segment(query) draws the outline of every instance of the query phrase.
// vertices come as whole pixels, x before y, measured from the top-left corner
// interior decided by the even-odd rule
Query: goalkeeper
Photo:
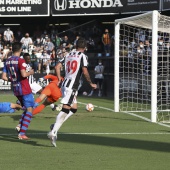
[[[42,91],[38,98],[36,98],[35,102],[37,106],[33,111],[33,115],[35,115],[41,112],[45,107],[54,103],[59,100],[59,99],[62,95],[62,93],[60,87],[58,87],[58,78],[56,76],[52,75],[48,74],[50,75],[43,76],[45,77],[39,79],[39,81],[43,81],[45,79],[50,79],[52,80]],[[60,111],[60,110],[62,106],[52,106],[54,107],[53,110],[55,109],[59,111]],[[42,102],[42,101],[44,102],[40,105],[38,104]]]

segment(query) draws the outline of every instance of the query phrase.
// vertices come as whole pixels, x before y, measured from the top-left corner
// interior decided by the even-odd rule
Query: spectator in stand
[[[164,42],[166,43],[170,42],[170,38],[168,37],[170,37],[169,33],[166,33],[164,37]]]
[[[146,37],[151,43],[152,39],[152,30],[148,30],[147,33],[147,37]]]
[[[51,66],[55,66],[56,64],[56,58],[57,60],[56,56],[56,52],[55,49],[53,49],[51,54],[50,57],[51,62]]]
[[[56,51],[58,48],[59,50],[61,45],[61,41],[62,41],[60,37],[56,34],[55,38],[53,39],[53,43],[55,46]]]
[[[141,41],[139,43],[140,48],[143,49],[144,47],[144,43],[145,42]]]
[[[136,48],[136,43],[134,39],[132,39],[130,46],[133,50]]]
[[[41,63],[39,67],[42,67],[40,68],[44,71],[46,71],[46,73],[49,72],[49,67],[51,63],[50,56],[51,55],[48,55],[46,50],[44,50],[42,55],[41,58]]]
[[[150,44],[149,40],[145,40],[144,46],[145,52],[146,50],[149,54],[150,56],[152,52],[152,48]]]
[[[65,35],[62,41],[61,46],[61,47],[66,49],[66,51],[70,51],[70,50],[72,46],[72,45],[67,35]]]
[[[164,64],[164,59],[165,61],[166,57],[161,57],[165,54],[166,48],[164,47],[166,47],[165,43],[163,39],[163,38],[160,37],[158,40],[158,73],[159,75],[162,74],[162,68]]]
[[[38,51],[39,48],[40,49],[44,48],[43,47],[42,42],[41,44],[41,40],[42,39],[38,38],[34,41],[34,45]]]
[[[102,88],[104,77],[103,72],[104,74],[104,65],[103,65],[101,60],[99,60],[98,62],[98,66],[97,64],[94,69],[95,77],[95,81],[94,79],[95,84],[98,84],[98,90],[99,88],[98,96],[101,97],[102,95]],[[92,96],[94,91],[94,90],[93,88],[88,96]]]
[[[140,69],[140,73],[144,73],[144,68],[145,62],[144,55],[145,51],[143,47],[142,49],[140,46],[137,46],[137,57],[139,61]]]
[[[77,48],[76,47],[77,40],[81,37],[77,35],[75,41],[74,39],[73,48]]]
[[[49,37],[49,36],[46,32],[46,31],[43,32],[47,34],[42,34],[41,39],[41,45],[44,46],[46,45],[47,41],[47,40]]]
[[[144,30],[140,30],[139,35],[139,41],[145,42],[146,38],[146,34]]]
[[[56,35],[58,32],[58,30],[54,27],[56,26],[52,26],[51,30],[50,31],[50,37],[49,37],[52,41],[52,43],[54,39],[55,40]]]
[[[135,39],[138,44],[139,42],[140,37],[139,39],[140,32],[140,29],[138,29],[135,34]]]
[[[50,38],[47,38],[46,47],[47,54],[50,55],[52,51],[53,49],[54,51],[54,47],[55,47],[53,43],[52,43]]]
[[[29,50],[29,45],[32,45],[33,43],[32,39],[33,38],[29,37],[29,33],[26,33],[24,38],[23,36],[22,39],[20,41],[22,44],[22,48],[24,52],[28,52]]]
[[[31,65],[34,70],[35,73],[37,73],[38,67],[38,59],[36,54],[37,52],[37,50],[33,50],[31,56],[30,54],[31,60]]]
[[[150,75],[151,73],[151,53],[150,53],[147,51],[145,51],[144,58],[145,63],[144,64],[144,71],[145,75]]]
[[[158,51],[161,52],[162,52],[165,46],[164,41],[161,37],[159,40],[158,38]]]
[[[111,47],[111,36],[108,29],[105,29],[105,32],[102,36],[102,41],[104,48],[104,52],[107,53],[105,54],[110,53]]]
[[[45,29],[41,35],[41,38],[45,38],[46,34],[48,37],[48,34],[46,30]]]
[[[15,35],[15,41],[19,42],[21,40],[23,36],[23,34],[22,33],[19,29]]]
[[[12,50],[8,49],[2,49],[0,54],[1,58],[0,56],[1,60],[2,61],[4,62],[9,56],[8,55],[8,53]]]
[[[4,47],[4,42],[2,34],[0,34],[0,49],[3,49]]]
[[[14,40],[14,35],[12,30],[10,30],[9,26],[4,32],[4,46],[11,46]]]

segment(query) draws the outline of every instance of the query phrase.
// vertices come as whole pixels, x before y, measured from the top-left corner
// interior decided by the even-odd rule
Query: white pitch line
[[[135,132],[130,133],[126,132],[123,132],[121,133],[57,133],[60,135],[170,135],[170,133],[152,132],[154,133],[150,132],[135,133]],[[47,133],[26,133],[29,135],[47,135]],[[0,136],[16,136],[16,134],[12,133],[14,134],[0,134]]]
[[[130,115],[136,117],[137,117],[144,120],[152,123],[151,120],[147,118],[133,113],[127,112],[121,112],[121,113]],[[105,108],[107,107],[102,107],[94,105],[94,107],[100,108],[106,110],[114,112],[114,110],[113,109]],[[158,122],[154,123],[156,124],[170,128],[170,125],[165,124],[163,123]],[[88,103],[77,102],[80,104],[86,105]]]

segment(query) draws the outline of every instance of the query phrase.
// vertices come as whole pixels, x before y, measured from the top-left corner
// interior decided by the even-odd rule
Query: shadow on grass
[[[16,137],[12,136],[5,136],[7,135],[3,136],[0,135],[0,141],[8,141],[9,143],[9,141],[14,143],[17,142],[18,143],[19,142],[24,144],[28,144],[34,146],[49,147],[50,147],[50,146],[38,144],[36,141],[28,140],[20,140],[17,138],[17,134]]]
[[[104,136],[98,136],[91,134],[92,135],[86,134],[71,134],[62,133],[58,134],[58,140],[63,142],[78,143],[90,145],[95,145],[112,147],[116,147],[134,149],[145,150],[163,152],[170,152],[170,143],[165,142],[153,141],[149,141],[134,139],[128,139],[116,137]],[[42,131],[28,130],[28,136],[32,138],[34,140],[32,141],[31,139],[27,141],[17,140],[17,134],[15,138],[14,135],[14,131],[13,129],[1,128],[0,131],[0,140],[15,142],[19,142],[35,146],[49,147],[51,146],[46,145],[42,145],[35,142],[36,138],[38,140],[49,140],[47,137],[47,133],[46,131]],[[8,135],[4,133],[8,133],[10,135]]]

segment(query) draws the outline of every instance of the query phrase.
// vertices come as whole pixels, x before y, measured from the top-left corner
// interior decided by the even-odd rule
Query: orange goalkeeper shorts
[[[51,84],[47,85],[41,93],[41,94],[45,94],[47,97],[48,101],[52,102],[53,103],[57,101],[58,101],[58,100],[62,95],[61,90],[57,85],[56,83],[49,83]]]

